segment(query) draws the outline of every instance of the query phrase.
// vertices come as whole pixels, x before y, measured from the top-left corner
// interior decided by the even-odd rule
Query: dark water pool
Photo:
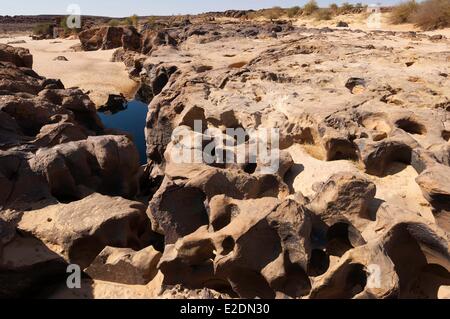
[[[141,164],[145,164],[147,162],[146,157],[146,147],[144,131],[148,109],[147,104],[134,100],[129,102],[123,109],[103,112],[98,112],[98,114],[106,128],[113,128],[128,132],[132,135],[139,152]]]

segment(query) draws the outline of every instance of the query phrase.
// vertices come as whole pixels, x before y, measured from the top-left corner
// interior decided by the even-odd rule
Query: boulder
[[[11,62],[0,62],[0,92],[3,92],[2,95],[8,94],[25,93],[35,95],[39,92],[42,88],[41,82],[42,78],[36,74],[32,72],[28,72],[29,69],[25,69],[18,67]]]
[[[142,36],[141,49],[141,53],[146,55],[150,55],[152,51],[156,49],[160,46],[176,46],[177,42],[170,34],[165,31],[159,31],[147,30],[143,32]]]
[[[307,207],[317,215],[327,224],[330,225],[338,221],[346,221],[357,225],[362,220],[372,220],[368,210],[371,201],[375,198],[376,188],[375,184],[362,175],[348,172],[342,172],[333,175],[325,182],[321,186]]]
[[[310,288],[310,281],[306,274],[306,269],[309,252],[309,235],[311,228],[311,221],[307,212],[301,206],[290,200],[280,202],[272,197],[253,200],[241,201],[231,200],[239,213],[232,216],[226,225],[218,231],[208,232],[207,226],[203,226],[193,233],[179,240],[173,245],[168,245],[161,259],[159,266],[165,277],[165,284],[181,283],[193,287],[206,287],[222,291],[231,291],[243,298],[273,298],[277,295],[295,297],[299,297],[308,293]]]
[[[98,109],[102,112],[106,111],[110,111],[114,113],[126,109],[128,102],[127,100],[122,94],[118,95],[114,94],[110,94],[107,101],[105,105]]]
[[[150,246],[139,251],[135,251],[129,248],[116,248],[107,246],[103,249],[85,271],[92,279],[134,285],[143,285],[147,284],[156,276],[157,272],[156,267],[162,254],[157,251],[151,246]]]
[[[6,299],[15,298],[34,298],[49,286],[65,279],[67,275],[66,272],[67,264],[63,258],[44,245],[40,240],[32,236],[25,235],[15,228],[14,224],[0,218],[0,236],[3,240],[0,243],[0,298]],[[8,237],[8,227],[11,232]]]
[[[14,64],[15,66],[20,67],[32,68],[33,64],[33,57],[30,53],[28,49],[16,47],[8,46],[10,45],[0,44],[0,62],[9,62]]]
[[[450,265],[449,260],[448,235],[438,227],[414,213],[405,211],[382,203],[375,227],[377,235],[371,242],[347,251],[324,275],[317,278],[309,295],[310,299],[338,299],[355,298],[359,299],[410,298],[437,298],[438,290],[441,285],[448,285],[450,278],[448,271]]]
[[[113,197],[97,194],[93,194],[83,199],[66,204],[59,204],[50,206],[37,210],[26,212],[22,217],[17,227],[19,231],[35,237],[44,243],[48,248],[64,258],[68,263],[77,264],[82,268],[88,267],[98,254],[107,246],[130,248],[137,250],[143,248],[143,237],[148,231],[149,224],[145,214],[145,206],[138,202],[131,201],[118,197]]]
[[[90,136],[85,140],[61,144],[45,149],[39,149],[29,163],[32,169],[37,174],[46,178],[53,196],[64,202],[76,199],[80,199],[93,192],[99,192],[103,194],[133,198],[138,192],[139,155],[135,145],[126,136]]]
[[[364,138],[355,140],[354,142],[358,148],[360,159],[364,164],[367,173],[373,175],[383,175],[390,164],[395,161],[411,164],[412,150],[420,145],[415,140],[405,132],[399,129],[395,129],[390,133],[389,137],[379,141],[375,141]]]
[[[336,25],[336,27],[342,28],[345,27],[349,27],[348,23],[343,21],[339,21]]]
[[[178,238],[188,235],[201,226],[208,224],[208,201],[216,195],[221,194],[240,199],[266,197],[280,198],[286,196],[288,192],[287,186],[277,175],[253,175],[237,170],[222,169],[199,164],[178,164],[166,166],[166,178],[150,202],[147,213],[152,221],[152,227],[154,231],[165,235],[166,244],[174,243]]]
[[[82,47],[83,51],[93,51],[101,49],[103,50],[107,50],[121,47],[122,43],[123,27],[99,27],[95,28],[88,29],[79,33],[79,37]]]
[[[23,210],[30,209],[34,203],[47,199],[51,197],[45,178],[35,173],[30,167],[29,160],[32,156],[29,152],[11,151],[0,151],[0,210],[8,208],[15,208],[19,210]]]
[[[141,34],[132,26],[128,26],[123,29],[122,40],[121,38],[122,44],[122,48],[125,50],[129,50],[138,52],[141,48]]]
[[[440,164],[436,164],[426,169],[416,178],[416,182],[419,186],[424,196],[436,209],[441,210],[445,210],[446,212],[450,212],[450,182],[448,177],[450,176],[450,167],[445,165]]]
[[[146,103],[150,103],[154,97],[161,93],[161,92],[169,81],[170,77],[177,71],[177,67],[173,66],[169,66],[161,65],[158,66],[154,65],[144,65],[143,70],[140,74],[140,78],[141,84],[138,91],[136,93],[136,99],[137,99]]]
[[[69,61],[66,57],[62,56],[58,56],[54,58],[53,61]]]

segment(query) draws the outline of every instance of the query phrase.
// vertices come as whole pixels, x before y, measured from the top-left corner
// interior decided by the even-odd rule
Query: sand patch
[[[15,37],[17,38],[0,39],[0,43],[4,43],[15,40],[25,40],[26,43],[12,45],[29,49],[34,59],[33,69],[39,74],[48,78],[61,79],[66,88],[73,87],[78,87],[86,91],[90,91],[90,97],[97,106],[103,105],[106,101],[109,94],[123,94],[128,98],[133,98],[139,84],[130,79],[123,63],[119,62],[110,62],[114,50],[95,51],[87,52],[71,52],[70,47],[79,43],[79,40],[69,40],[65,39],[32,41],[29,37]],[[63,61],[53,60],[59,56],[64,56],[69,61]]]

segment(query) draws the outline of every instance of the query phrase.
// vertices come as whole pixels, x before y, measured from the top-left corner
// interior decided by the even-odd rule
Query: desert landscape
[[[314,1],[290,9],[240,10],[168,17],[132,16],[126,19],[89,16],[77,31],[62,27],[60,16],[0,17],[0,142],[0,298],[153,299],[450,299],[450,29],[449,0],[430,0],[423,3],[409,2],[393,7],[341,4],[320,9]],[[276,132],[276,141],[253,136],[252,132]],[[276,155],[276,164],[258,156],[268,150]],[[425,15],[437,8],[444,15],[433,21]],[[70,277],[71,270],[81,270],[80,278]],[[230,130],[245,136],[230,135]],[[256,157],[249,150],[258,149]]]

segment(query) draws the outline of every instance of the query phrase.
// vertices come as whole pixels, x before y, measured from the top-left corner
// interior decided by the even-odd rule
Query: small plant
[[[339,10],[339,6],[337,4],[333,3],[329,5],[329,7],[333,14],[338,14]]]
[[[419,8],[419,4],[414,0],[408,0],[410,1],[406,2],[400,4],[395,7],[390,16],[390,22],[394,24],[411,23],[413,22],[413,18],[414,16],[417,12]]]
[[[120,25],[121,24],[120,20],[116,19],[111,19],[108,23],[108,25],[112,27],[116,27]]]
[[[258,18],[259,17],[259,13],[256,11],[252,12],[247,13],[247,17],[249,20],[253,20]]]
[[[273,8],[265,10],[263,16],[264,14],[264,17],[271,20],[275,20],[280,18],[284,13],[283,9],[279,7],[273,7]]]
[[[342,14],[348,14],[353,12],[354,10],[354,6],[351,4],[347,2],[344,2],[341,6],[339,10],[339,13]]]
[[[33,34],[38,35],[43,35],[50,34],[52,29],[52,25],[49,23],[39,23],[33,27]]]
[[[299,6],[295,6],[286,10],[286,13],[289,18],[293,18],[297,16],[301,12],[301,8]]]
[[[325,20],[331,20],[332,16],[332,13],[330,9],[324,8],[316,11],[314,15],[316,20],[320,20],[318,21]]]
[[[314,0],[310,0],[308,3],[307,2],[303,8],[303,13],[306,15],[311,15],[319,9],[319,8],[316,1]]]
[[[63,29],[64,35],[67,35],[71,33],[71,29],[68,27],[67,22],[67,17],[65,17],[61,20],[60,25],[60,27]]]
[[[412,18],[413,22],[424,30],[432,30],[450,27],[450,0],[428,0],[419,4],[419,8]]]
[[[124,24],[131,26],[138,27],[138,25],[139,17],[135,14],[131,16],[126,18],[124,22],[126,23]]]

